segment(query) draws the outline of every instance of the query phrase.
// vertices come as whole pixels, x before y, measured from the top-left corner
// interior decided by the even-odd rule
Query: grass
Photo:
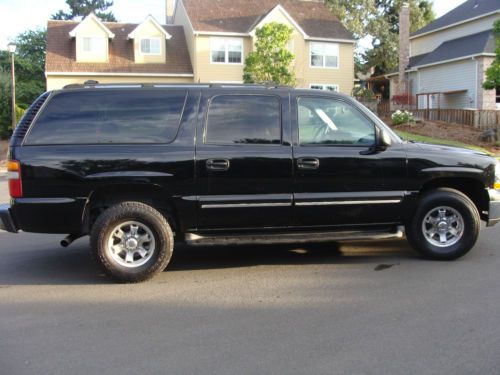
[[[394,131],[402,138],[406,140],[420,142],[437,144],[470,149],[478,151],[483,152],[489,155],[494,155],[489,151],[481,147],[456,141],[444,139],[435,138],[431,137],[407,132],[398,130]]]

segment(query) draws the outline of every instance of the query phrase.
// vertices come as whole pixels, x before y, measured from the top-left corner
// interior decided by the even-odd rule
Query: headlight
[[[495,178],[494,187],[495,189],[500,190],[500,162],[498,159],[496,164],[495,171]]]

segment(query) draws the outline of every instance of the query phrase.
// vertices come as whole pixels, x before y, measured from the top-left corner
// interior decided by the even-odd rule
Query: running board
[[[185,233],[185,239],[186,243],[193,246],[230,245],[270,244],[305,243],[343,241],[385,240],[386,239],[401,239],[404,235],[404,226],[394,227],[385,229],[358,231],[336,231],[294,232],[262,234],[242,234],[238,235],[205,234]]]

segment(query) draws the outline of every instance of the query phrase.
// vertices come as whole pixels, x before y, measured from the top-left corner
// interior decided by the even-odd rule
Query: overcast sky
[[[61,9],[67,10],[66,5],[64,0],[0,0],[0,49],[5,49],[9,40],[13,39],[16,35],[25,30],[40,27],[45,27],[47,21],[51,15]],[[112,9],[117,19],[122,22],[139,22],[146,18],[149,14],[153,15],[160,23],[165,23],[165,0],[114,0],[114,5]],[[433,0],[434,5],[434,9],[438,17],[444,14],[466,0]]]

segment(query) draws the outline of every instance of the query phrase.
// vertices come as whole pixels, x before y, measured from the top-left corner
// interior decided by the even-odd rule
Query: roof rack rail
[[[78,83],[69,84],[64,86],[63,89],[75,89],[96,88],[100,89],[125,88],[144,88],[148,87],[159,88],[244,88],[267,89],[293,88],[290,86],[284,85],[280,85],[273,83],[243,84],[235,83],[99,83],[98,81],[88,80],[82,84]]]

